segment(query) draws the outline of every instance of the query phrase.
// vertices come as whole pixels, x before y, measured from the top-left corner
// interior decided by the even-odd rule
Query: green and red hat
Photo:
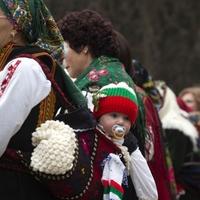
[[[119,82],[121,83],[115,84],[111,83],[101,88],[93,97],[94,108],[93,112],[95,117],[98,118],[107,113],[116,112],[122,113],[128,116],[132,124],[134,123],[137,117],[138,109],[138,104],[137,97],[135,91],[131,88],[124,82]]]

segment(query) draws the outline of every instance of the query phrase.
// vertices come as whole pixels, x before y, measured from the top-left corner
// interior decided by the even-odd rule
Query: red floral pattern
[[[11,79],[14,73],[18,66],[21,62],[20,60],[17,60],[14,65],[11,64],[8,68],[8,70],[7,74],[5,78],[2,82],[0,86],[0,97],[2,96],[5,90],[9,83],[9,82]]]
[[[108,70],[104,69],[100,69],[102,70],[97,71],[99,76],[104,76],[108,75]]]
[[[108,70],[104,69],[102,69],[98,71],[95,69],[91,71],[88,73],[88,79],[93,82],[97,82],[100,78],[101,76],[105,76],[109,74]]]

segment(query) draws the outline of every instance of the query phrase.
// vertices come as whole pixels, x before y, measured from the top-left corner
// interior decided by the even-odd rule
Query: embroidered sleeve
[[[28,58],[21,58],[19,59],[15,59],[8,63],[0,74],[0,136],[0,155],[2,155],[10,139],[20,128],[30,112],[32,108],[48,95],[50,91],[51,85],[50,81],[48,81],[39,64],[35,60]]]

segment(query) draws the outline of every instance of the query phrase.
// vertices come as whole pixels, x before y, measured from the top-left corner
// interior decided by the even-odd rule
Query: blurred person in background
[[[190,109],[188,113],[189,113],[188,118],[189,116],[190,121],[196,126],[200,135],[200,86],[197,85],[197,86],[188,87],[180,91],[179,95],[178,95],[180,99],[182,99],[188,108]]]
[[[177,102],[175,93],[167,86],[165,82],[161,81],[156,81],[155,84],[162,98],[162,105],[159,111],[159,115],[162,123],[162,126],[165,132],[168,145],[171,156],[174,169],[178,192],[180,199],[188,200],[192,199],[194,200],[199,199],[199,190],[200,174],[200,170],[198,142],[199,137],[198,132],[194,125],[186,118],[182,115],[182,111],[179,106]]]

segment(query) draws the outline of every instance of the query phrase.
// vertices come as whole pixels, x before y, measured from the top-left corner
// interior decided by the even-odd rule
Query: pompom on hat
[[[135,122],[137,116],[138,110],[138,104],[137,97],[135,91],[131,88],[124,82],[119,82],[121,83],[115,84],[111,83],[101,88],[93,97],[94,108],[93,112],[95,117],[98,118],[107,113],[116,112],[122,113],[128,116],[132,124]]]

